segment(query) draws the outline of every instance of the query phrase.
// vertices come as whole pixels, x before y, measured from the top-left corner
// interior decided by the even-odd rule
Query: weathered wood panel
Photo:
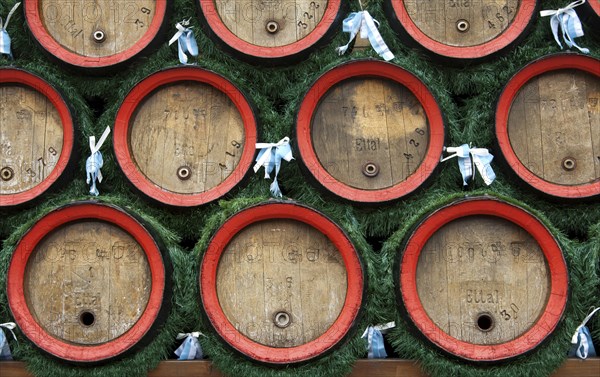
[[[239,38],[254,45],[268,47],[277,47],[292,44],[302,39],[314,30],[316,26],[322,19],[327,6],[328,0],[215,0],[215,5],[219,16],[227,28]]]
[[[38,244],[27,264],[24,280],[24,289],[27,305],[36,321],[50,335],[59,339],[82,345],[96,345],[118,338],[134,325],[146,309],[152,284],[148,262],[139,244],[126,232],[114,225],[98,221],[82,221],[65,225],[51,233]]]
[[[518,226],[503,219],[486,216],[470,216],[447,223],[431,237],[424,247],[419,259],[416,273],[418,294],[425,310],[434,323],[445,332],[456,339],[474,344],[499,344],[515,339],[524,333],[534,324],[545,309],[550,289],[549,270],[540,247],[531,235]]]
[[[429,129],[427,118],[422,106],[414,95],[405,87],[392,81],[372,78],[358,78],[343,81],[328,91],[316,108],[312,122],[311,134],[315,152],[323,167],[335,178],[345,184],[359,189],[374,190],[392,187],[403,181],[417,169],[425,157],[428,145]]]
[[[522,2],[518,0],[445,0],[423,1],[408,0],[403,2],[406,11],[411,19],[421,31],[431,39],[450,46],[476,46],[497,38],[507,29],[514,18]]]
[[[0,84],[0,196],[20,193],[29,190],[43,182],[55,168],[61,154],[63,146],[63,125],[58,111],[52,104],[47,97],[30,87],[14,84]]]
[[[218,266],[216,286],[220,304],[226,316],[239,332],[258,343],[272,347],[292,347],[311,342],[329,329],[340,313],[346,300],[347,282],[347,273],[340,253],[325,235],[309,225],[293,220],[278,219],[258,222],[241,230],[226,247]]]
[[[244,145],[245,135],[244,126],[239,111],[225,93],[208,84],[196,82],[181,82],[160,88],[146,98],[139,106],[131,122],[129,139],[132,157],[139,170],[152,182],[163,189],[182,194],[195,194],[205,192],[217,186],[233,173],[239,163]]]
[[[39,0],[39,12],[41,20],[49,35],[60,45],[66,49],[82,56],[93,57],[103,57],[117,54],[126,51],[136,44],[148,30],[150,24],[155,14],[156,0],[133,0],[129,1],[115,0],[92,1],[88,0]]]
[[[580,185],[598,180],[600,176],[600,78],[578,70],[562,70],[542,74],[528,81],[520,90],[514,100],[510,109],[508,124],[508,134],[512,148],[520,161],[534,174],[543,180],[562,185]]]

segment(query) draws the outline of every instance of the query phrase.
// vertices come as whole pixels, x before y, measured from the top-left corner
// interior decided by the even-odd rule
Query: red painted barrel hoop
[[[442,112],[433,95],[420,79],[408,71],[398,66],[392,64],[374,60],[361,60],[343,64],[336,67],[319,77],[306,94],[301,104],[298,112],[296,133],[299,152],[306,168],[321,185],[334,194],[348,200],[365,203],[380,203],[400,198],[413,192],[423,184],[433,173],[438,164],[444,144],[444,122]],[[323,96],[335,85],[345,80],[356,77],[377,78],[392,80],[406,87],[418,100],[424,109],[429,125],[430,138],[425,159],[421,163],[417,170],[403,182],[395,186],[378,190],[361,190],[341,183],[328,173],[321,164],[315,152],[311,137],[311,124],[315,110]]]
[[[499,98],[495,116],[497,141],[506,161],[517,175],[530,186],[544,193],[555,197],[567,199],[579,199],[593,197],[600,195],[600,181],[596,181],[585,184],[574,186],[559,185],[544,180],[530,172],[518,158],[511,146],[508,131],[508,119],[512,103],[519,91],[528,81],[537,76],[552,71],[567,69],[573,69],[580,70],[600,78],[600,61],[594,58],[577,54],[569,53],[565,54],[557,54],[542,58],[526,66],[510,79]]]
[[[116,157],[121,168],[131,182],[146,195],[165,204],[185,207],[202,205],[222,197],[243,180],[253,161],[255,152],[254,146],[257,140],[257,124],[252,107],[241,91],[225,78],[213,72],[198,68],[190,67],[180,67],[163,70],[153,74],[143,80],[134,87],[124,99],[116,117],[113,133],[113,141]],[[157,186],[137,169],[131,156],[131,152],[128,141],[131,120],[139,104],[146,97],[161,86],[185,81],[193,81],[210,85],[226,94],[229,99],[233,102],[240,114],[244,125],[245,137],[245,146],[236,171],[230,175],[218,186],[206,192],[196,195],[180,194],[168,192]]]
[[[163,307],[163,300],[166,284],[166,271],[161,252],[154,238],[142,224],[128,214],[114,207],[90,202],[84,202],[66,206],[49,213],[33,225],[18,243],[11,259],[7,276],[7,293],[9,306],[15,320],[23,334],[38,347],[50,354],[64,360],[80,363],[90,363],[102,361],[118,356],[134,347],[150,330],[155,323]],[[119,227],[130,234],[140,245],[146,256],[152,279],[151,289],[146,309],[137,322],[123,335],[111,341],[96,345],[78,345],[63,341],[48,335],[45,331],[34,319],[27,305],[24,292],[24,282],[27,263],[32,253],[44,237],[60,226],[78,221],[79,220],[97,220],[106,222]]]
[[[348,334],[358,316],[363,296],[364,284],[363,270],[356,249],[341,229],[325,216],[311,209],[297,204],[281,203],[268,203],[249,208],[238,213],[228,219],[213,237],[202,260],[200,274],[200,286],[202,302],[209,320],[221,338],[232,347],[243,354],[257,361],[274,364],[285,364],[301,362],[317,357],[330,350]],[[329,329],[316,339],[296,347],[282,348],[269,347],[253,341],[241,334],[231,323],[225,315],[220,305],[216,289],[217,269],[223,251],[236,234],[247,226],[260,221],[274,219],[291,219],[310,225],[327,236],[341,254],[347,271],[348,287],[344,306],[339,316]]]
[[[61,153],[55,167],[43,182],[26,191],[6,196],[0,196],[0,207],[5,207],[19,205],[39,197],[54,185],[72,162],[71,158],[74,148],[74,134],[75,130],[74,121],[71,111],[65,100],[51,85],[41,78],[23,70],[10,68],[0,69],[0,84],[9,84],[11,83],[23,85],[35,90],[44,95],[52,104],[56,109],[60,117],[63,129],[63,143]]]
[[[537,15],[538,2],[535,0],[522,0],[522,4],[513,21],[510,25],[502,34],[488,42],[479,45],[459,47],[441,43],[431,38],[421,31],[412,20],[405,8],[403,4],[404,0],[386,0],[391,7],[392,13],[403,30],[412,39],[417,43],[432,53],[446,58],[460,60],[479,60],[501,51],[517,41],[522,37]]]
[[[25,15],[29,29],[39,44],[50,54],[70,65],[81,68],[87,68],[91,69],[115,66],[124,62],[132,58],[147,49],[155,40],[166,20],[168,0],[157,0],[156,3],[155,15],[148,27],[148,31],[143,36],[133,47],[121,53],[103,57],[89,57],[83,56],[66,49],[48,34],[42,22],[40,8],[40,0],[24,0]]]
[[[314,30],[305,37],[298,41],[284,46],[274,47],[267,47],[255,45],[240,38],[230,31],[222,21],[215,5],[215,0],[199,0],[200,9],[208,27],[210,28],[208,35],[214,35],[222,41],[225,45],[251,59],[272,61],[289,57],[305,54],[313,47],[334,30],[337,24],[336,19],[341,17],[340,10],[342,6],[342,0],[329,0],[325,11],[321,20]]]
[[[434,212],[421,222],[408,239],[400,260],[399,273],[399,301],[414,326],[423,334],[436,334],[426,338],[441,349],[457,357],[478,362],[496,362],[516,357],[531,351],[542,343],[557,326],[564,312],[568,296],[568,270],[560,247],[548,229],[533,215],[514,205],[494,199],[482,198],[475,198],[453,203]],[[417,292],[416,273],[418,262],[422,249],[433,234],[446,224],[454,220],[475,215],[488,215],[508,220],[527,231],[538,243],[547,261],[550,273],[551,288],[545,311],[533,326],[518,338],[501,344],[481,345],[464,342],[454,338],[439,328],[430,318],[422,305]],[[512,350],[519,350],[518,354]]]

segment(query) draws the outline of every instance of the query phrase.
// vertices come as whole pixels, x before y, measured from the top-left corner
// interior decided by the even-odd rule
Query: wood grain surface
[[[39,0],[39,9],[42,22],[50,36],[56,40],[61,46],[82,56],[93,57],[103,57],[117,54],[127,50],[137,43],[147,31],[155,13],[156,0],[132,0],[128,1],[114,0],[91,1],[87,0]],[[104,32],[104,39],[100,40],[93,38],[96,32]]]
[[[430,38],[446,45],[463,47],[480,45],[500,36],[508,27],[518,11],[521,2],[517,0],[442,0],[426,1],[408,0],[403,2],[409,17],[422,32]]]
[[[469,216],[447,223],[431,237],[424,247],[419,259],[417,269],[417,291],[423,307],[433,322],[445,332],[456,339],[474,344],[486,345],[503,343],[517,338],[529,329],[543,312],[547,302],[550,288],[549,271],[543,252],[530,234],[511,222],[492,216]]]
[[[338,317],[345,303],[347,288],[347,275],[341,255],[326,236],[309,225],[293,220],[278,219],[258,222],[245,228],[234,237],[223,253],[217,271],[217,292],[222,310],[237,330],[254,341],[272,347],[291,347],[300,345],[315,339],[326,331]]]
[[[65,225],[52,232],[39,243],[28,262],[24,282],[24,289],[27,305],[35,319],[48,334],[59,339],[77,344],[88,345],[100,344],[116,338],[123,334],[135,324],[146,308],[152,284],[148,262],[142,249],[132,237],[117,226],[99,221],[82,221]]]
[[[241,158],[245,136],[244,127],[240,113],[225,93],[207,84],[195,82],[183,82],[162,87],[147,97],[139,106],[130,126],[129,140],[132,158],[140,171],[152,182],[165,190],[182,194],[195,194],[205,192],[217,186],[233,173]]]
[[[508,131],[510,142],[515,153],[524,166],[541,179],[557,184],[566,185],[580,185],[600,179],[600,79],[590,74],[576,70],[562,70],[543,74],[532,79],[523,86],[513,101],[509,114]]]
[[[58,111],[46,97],[32,88],[14,84],[1,84],[0,89],[0,196],[24,192],[34,187],[46,179],[54,169],[61,154],[63,145],[63,127]]]
[[[316,25],[320,22],[327,7],[328,0],[215,0],[215,4],[220,17],[227,28],[239,38],[254,45],[266,47],[277,47],[291,44],[302,39],[315,29]]]
[[[416,97],[405,87],[392,81],[372,78],[348,79],[335,86],[324,95],[313,116],[311,134],[315,152],[323,167],[338,181],[359,189],[374,190],[391,187],[403,181],[415,171],[425,157],[429,138],[429,129],[425,112]],[[368,175],[368,166],[376,166],[378,171],[375,175]]]

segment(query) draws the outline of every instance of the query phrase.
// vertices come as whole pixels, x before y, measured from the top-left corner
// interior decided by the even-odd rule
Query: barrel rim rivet
[[[92,39],[97,43],[101,43],[105,41],[106,39],[106,35],[104,31],[100,29],[97,30],[92,33]]]
[[[0,177],[3,181],[7,181],[11,180],[14,176],[14,171],[12,168],[8,167],[2,167],[4,168],[0,169]]]
[[[368,162],[363,165],[362,172],[365,176],[371,178],[376,177],[379,173],[379,167],[376,163],[372,162]]]
[[[89,327],[93,326],[96,322],[96,318],[95,314],[92,310],[86,309],[87,310],[82,310],[79,314],[78,318],[79,322],[82,326]]]
[[[181,180],[186,180],[190,179],[191,175],[192,175],[192,171],[190,167],[184,165],[184,166],[179,167],[177,170],[177,177]]]
[[[458,19],[456,23],[456,27],[459,32],[463,33],[467,32],[470,28],[470,23],[465,19]]]
[[[477,329],[483,332],[490,332],[495,326],[495,322],[494,318],[490,312],[480,312],[477,316],[475,322]]]
[[[266,23],[265,28],[268,33],[273,34],[277,33],[279,30],[279,24],[275,20],[271,20]]]
[[[562,161],[561,166],[562,164],[563,169],[567,171],[571,171],[575,169],[577,165],[576,160],[575,158],[571,157],[565,157]]]
[[[291,315],[286,311],[282,310],[276,313],[275,313],[273,317],[273,321],[275,325],[276,326],[280,328],[284,328],[288,327],[291,323]]]

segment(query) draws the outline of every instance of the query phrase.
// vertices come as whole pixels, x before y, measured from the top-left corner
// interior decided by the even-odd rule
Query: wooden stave
[[[220,341],[235,352],[256,362],[271,366],[300,365],[314,360],[334,351],[350,337],[362,314],[363,307],[361,303],[366,293],[366,279],[364,265],[359,254],[344,231],[326,216],[312,208],[296,202],[272,200],[242,210],[228,218],[215,233],[209,243],[200,263],[200,269],[198,281],[203,314],[219,337]],[[326,332],[314,340],[296,347],[286,348],[269,347],[253,341],[247,338],[233,327],[220,307],[216,291],[216,275],[220,257],[228,243],[235,235],[247,225],[266,220],[279,219],[291,219],[304,222],[322,232],[329,238],[329,235],[319,228],[328,229],[335,232],[333,242],[343,256],[348,274],[348,290],[345,304],[338,318]],[[341,324],[346,326],[344,332],[332,330]],[[353,262],[352,266],[357,273],[353,273],[347,266]],[[207,310],[207,303],[213,306],[214,310]],[[348,306],[349,297],[355,301]],[[344,249],[338,246],[345,245]],[[214,287],[209,284],[214,283]]]
[[[385,0],[383,5],[389,21],[390,25],[404,43],[413,48],[417,48],[436,58],[440,63],[446,63],[456,65],[466,65],[472,63],[481,63],[489,60],[499,55],[503,55],[509,52],[513,47],[518,45],[531,31],[535,26],[541,4],[539,0],[523,0],[535,3],[528,7],[530,11],[525,17],[522,13],[519,22],[525,22],[525,25],[519,25],[520,30],[516,30],[513,25],[505,32],[490,41],[480,45],[465,47],[454,47],[435,41],[427,36],[413,23],[401,4],[401,0]],[[510,39],[505,35],[510,30]],[[498,40],[503,43],[493,44]],[[403,21],[408,22],[407,27]]]
[[[74,110],[71,104],[67,102],[61,91],[36,74],[20,68],[2,67],[0,71],[2,79],[0,83],[12,83],[26,86],[44,95],[56,108],[61,118],[63,125],[63,148],[55,168],[43,182],[24,192],[3,197],[0,196],[0,208],[11,209],[17,209],[21,207],[34,205],[41,200],[44,194],[49,193],[66,184],[72,179],[71,174],[75,169],[79,155],[79,143],[76,136],[76,131],[78,123],[74,115]]]
[[[600,76],[600,72],[594,69],[594,63],[598,65],[598,60],[589,56],[571,52],[567,53],[556,53],[541,57],[527,64],[511,77],[499,95],[496,103],[495,122],[494,130],[496,147],[501,153],[500,164],[511,172],[514,176],[518,177],[518,183],[527,188],[535,190],[548,199],[556,201],[572,200],[592,201],[600,197],[600,180],[583,185],[570,186],[556,184],[545,181],[528,170],[518,158],[511,146],[507,131],[508,117],[511,105],[520,88],[530,80],[539,75],[556,70],[567,69],[576,69],[593,75]]]
[[[410,195],[428,186],[437,172],[441,169],[439,158],[442,154],[446,136],[445,129],[446,119],[442,112],[437,99],[420,79],[409,71],[399,66],[373,59],[361,59],[343,63],[324,73],[314,81],[299,106],[296,119],[295,136],[301,162],[300,167],[310,181],[325,192],[343,200],[358,205],[383,205]],[[313,148],[310,134],[312,117],[320,99],[333,86],[347,79],[354,79],[361,76],[370,78],[391,79],[407,88],[419,100],[424,109],[428,119],[430,134],[428,152],[418,169],[403,182],[388,189],[376,190],[368,190],[356,189],[343,183],[337,184],[337,180],[328,173],[320,164]],[[358,74],[346,76],[334,72],[345,67],[349,67],[359,72]],[[410,183],[407,189],[402,187],[410,178]],[[381,73],[388,70],[395,70],[394,74]],[[306,98],[310,94],[310,104],[306,105]],[[402,80],[398,80],[397,74],[402,74]],[[367,65],[367,69],[363,71],[361,65]]]
[[[394,276],[397,306],[402,317],[406,320],[413,335],[426,342],[450,357],[465,362],[489,365],[493,365],[524,357],[534,352],[550,340],[564,318],[568,301],[570,297],[569,272],[559,243],[542,221],[524,208],[497,198],[486,196],[479,197],[467,197],[455,201],[429,212],[414,224],[406,234],[402,243],[401,251],[396,258],[394,266]],[[550,271],[556,279],[551,281],[551,289],[545,311],[538,319],[534,326],[512,341],[490,346],[467,343],[454,338],[444,332],[430,319],[420,303],[419,297],[416,291],[416,269],[421,249],[432,235],[443,226],[452,221],[466,216],[483,214],[494,216],[512,222],[527,231],[541,246],[542,242],[537,238],[543,239],[547,249],[542,249],[547,261],[557,268]],[[516,342],[527,347],[519,353],[507,354],[506,344],[512,345]],[[411,270],[403,273],[403,261],[409,248],[411,249]],[[432,219],[434,229],[422,231],[423,225],[431,225]],[[535,226],[535,234],[531,233],[526,226]],[[417,308],[419,318],[415,318],[411,312]],[[553,312],[549,314],[548,307],[551,303]],[[417,242],[413,237],[420,232]],[[408,292],[407,286],[415,289]],[[437,339],[428,336],[427,331]],[[543,326],[551,326],[544,330]],[[481,354],[494,356],[485,357]],[[542,319],[546,320],[543,324]]]
[[[36,43],[49,58],[60,64],[64,64],[68,69],[97,76],[101,76],[128,67],[130,63],[138,57],[145,56],[158,49],[163,42],[163,37],[169,28],[168,22],[172,11],[173,0],[156,0],[161,12],[158,17],[155,16],[151,24],[152,30],[143,35],[141,46],[137,46],[140,41],[136,42],[136,47],[119,54],[98,58],[88,57],[69,51],[56,42],[52,36],[45,32],[45,28],[41,20],[39,9],[39,0],[24,0],[23,10],[28,28]]]
[[[72,202],[58,207],[43,216],[29,229],[21,237],[15,247],[9,263],[6,288],[8,307],[12,316],[23,334],[35,347],[51,357],[65,363],[81,366],[102,365],[135,353],[152,342],[160,328],[165,321],[171,309],[172,276],[173,268],[165,246],[160,236],[145,220],[135,213],[113,205],[93,200]],[[122,335],[114,340],[94,346],[84,345],[78,346],[66,341],[55,339],[50,335],[46,335],[43,329],[31,316],[24,295],[20,293],[23,289],[24,276],[27,262],[37,244],[55,229],[42,223],[45,218],[60,226],[86,219],[99,220],[118,226],[124,224],[144,233],[136,236],[126,228],[122,228],[141,244],[151,246],[153,255],[147,260],[153,276],[152,289],[146,309],[135,325]],[[79,207],[90,212],[81,214],[73,213]],[[21,279],[15,283],[10,283],[16,278]],[[14,267],[13,260],[19,265]],[[142,247],[147,257],[147,251]],[[90,352],[95,350],[98,354]]]
[[[113,130],[113,143],[115,155],[120,168],[136,191],[152,201],[165,205],[179,207],[193,207],[207,204],[225,196],[231,191],[242,185],[250,175],[255,151],[253,147],[258,140],[258,118],[255,106],[251,101],[237,86],[221,75],[212,71],[196,67],[185,66],[166,68],[153,73],[143,79],[135,85],[125,97],[116,115]],[[246,134],[245,149],[236,169],[222,184],[200,195],[170,194],[158,188],[139,171],[130,157],[131,153],[128,143],[129,122],[137,107],[147,96],[162,86],[183,81],[194,81],[210,85],[216,89],[224,92],[240,111],[243,120]],[[240,106],[247,110],[246,115],[241,111]]]
[[[242,40],[229,31],[225,25],[219,21],[219,16],[214,4],[214,0],[195,0],[197,7],[197,13],[204,31],[218,46],[229,54],[239,59],[255,65],[272,66],[287,65],[297,63],[305,59],[314,51],[330,42],[338,32],[348,7],[347,3],[342,0],[329,0],[329,4],[338,9],[327,12],[319,24],[320,30],[318,35],[313,31],[306,37],[292,44],[279,47],[265,47],[254,45]],[[304,46],[302,42],[308,38],[310,42],[308,46]],[[329,27],[325,27],[324,21],[329,22]]]

